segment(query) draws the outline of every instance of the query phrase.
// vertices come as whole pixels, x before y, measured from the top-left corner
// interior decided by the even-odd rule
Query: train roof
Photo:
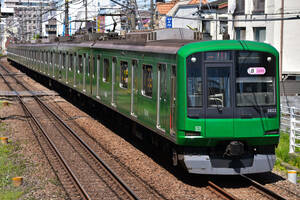
[[[96,41],[91,41],[77,42],[71,41],[65,42],[47,43],[25,44],[14,44],[10,46],[34,47],[50,47],[54,48],[65,47],[72,47],[98,49],[116,50],[127,51],[132,51],[150,53],[154,53],[169,54],[174,55],[178,53],[186,56],[189,54],[201,51],[230,50],[247,50],[269,52],[275,55],[278,55],[278,52],[275,48],[268,44],[264,43],[249,41],[225,40],[209,40],[211,41],[203,40],[199,41],[195,40],[171,40],[157,40],[145,42],[137,42],[126,40],[118,40]]]
[[[46,43],[26,44],[16,44],[25,47],[60,47],[58,46],[65,47],[83,47],[95,49],[107,49],[120,50],[131,51],[144,52],[155,53],[172,54],[176,54],[181,47],[188,44],[200,41],[190,40],[160,40],[150,41],[143,43],[124,40],[109,40],[107,41],[94,41],[74,42],[70,41],[66,42]]]

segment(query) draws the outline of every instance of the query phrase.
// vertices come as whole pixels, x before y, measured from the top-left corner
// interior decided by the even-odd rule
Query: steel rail
[[[211,181],[208,181],[209,187],[211,187],[218,195],[227,200],[238,200],[238,198],[229,193],[220,187],[216,185],[216,184]]]
[[[239,175],[242,177],[252,184],[253,186],[266,194],[270,197],[277,200],[285,200],[287,199],[281,196],[282,195],[277,194],[271,190],[265,187],[259,183],[250,178],[245,175]]]
[[[36,100],[50,113],[73,135],[80,143],[81,144],[85,147],[88,152],[92,154],[97,161],[101,163],[101,164],[104,168],[117,182],[121,187],[121,188],[125,189],[125,190],[128,195],[129,196],[136,200],[138,200],[139,199],[126,183],[106,164],[104,160],[99,157],[81,138],[62,120],[59,116],[55,113],[45,104],[39,99]]]
[[[50,145],[50,146],[58,156],[59,159],[65,168],[71,176],[75,182],[76,185],[79,190],[79,191],[83,197],[84,198],[88,200],[92,200],[91,199],[88,194],[84,189],[77,178],[60,153],[54,144],[50,139],[46,132],[36,118],[28,108],[17,91],[15,91],[16,93],[17,94],[16,96],[25,112],[26,115],[30,117],[43,134],[46,139]],[[14,90],[11,85],[6,79],[2,73],[0,71],[0,75],[9,88],[13,91],[14,91]],[[1,68],[8,72],[3,66],[3,65],[0,64]],[[16,80],[17,80],[14,76],[13,78]]]
[[[70,127],[55,113],[44,103],[24,85],[24,84],[14,77],[13,77],[17,82],[18,84],[22,85],[25,89],[29,91],[37,102],[51,113],[69,132],[85,147],[87,151],[93,155],[94,157],[104,168],[113,178],[113,179],[117,181],[117,182],[125,191],[128,195],[130,197],[135,200],[138,200],[139,198],[137,196],[123,180],[106,164],[104,160],[103,160],[86,144]],[[6,72],[10,72],[6,69],[1,65],[1,66]],[[48,138],[49,140],[51,139],[49,138]]]

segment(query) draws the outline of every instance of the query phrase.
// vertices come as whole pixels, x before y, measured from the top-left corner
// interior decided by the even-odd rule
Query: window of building
[[[207,21],[203,20],[202,23],[202,32],[205,33],[210,33],[210,21]]]
[[[235,39],[238,40],[245,40],[246,38],[246,28],[244,27],[236,27],[235,30]]]
[[[109,60],[105,58],[104,60],[103,67],[103,82],[109,82]]]
[[[124,88],[128,88],[128,62],[122,61],[120,63],[121,70],[119,71],[121,71],[120,82],[120,87]]]
[[[253,29],[254,31],[255,42],[256,41],[261,42],[265,42],[266,38],[266,28],[264,27],[257,27]]]
[[[142,94],[149,97],[153,97],[152,96],[153,80],[152,67],[151,65],[143,65],[143,85]]]
[[[223,17],[218,18],[220,19],[220,34],[228,33],[228,31],[227,18]],[[223,20],[225,21],[222,21]]]
[[[236,0],[236,5],[235,14],[245,14],[245,0]]]
[[[264,14],[265,12],[265,0],[253,0],[253,12],[251,13],[256,14]]]

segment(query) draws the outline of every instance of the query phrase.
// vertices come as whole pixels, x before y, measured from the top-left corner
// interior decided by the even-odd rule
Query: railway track
[[[77,134],[61,120],[59,116],[54,113],[49,107],[40,100],[37,96],[33,95],[32,101],[24,100],[16,91],[17,97],[27,116],[29,116],[35,126],[43,136],[44,142],[39,141],[40,145],[47,143],[47,150],[51,149],[51,153],[48,152],[48,159],[54,163],[53,169],[58,166],[65,171],[57,174],[62,183],[69,183],[65,188],[70,195],[70,199],[98,199],[103,198],[120,199],[139,199],[129,187],[100,159],[80,138],[75,135]],[[3,73],[0,74],[4,81],[13,92],[15,90],[7,80]],[[29,89],[13,76],[16,82],[27,90]],[[9,73],[1,64],[0,66],[8,75]],[[38,135],[39,139],[42,136]]]
[[[264,199],[279,200],[283,200],[287,199],[285,198],[273,191],[264,186],[252,179],[244,175],[240,175],[239,177],[242,182],[247,184],[247,187],[245,188],[248,192],[244,194],[250,194],[254,195],[253,191],[254,192],[258,194],[256,195],[259,196],[259,199]],[[212,191],[216,193],[217,195],[223,199],[230,200],[236,200],[247,199],[248,197],[238,194],[240,195],[234,195],[234,194],[223,187],[215,181],[209,180],[208,183],[208,188]]]

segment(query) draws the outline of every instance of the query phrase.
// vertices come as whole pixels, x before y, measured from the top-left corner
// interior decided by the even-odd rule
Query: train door
[[[175,136],[175,128],[176,130],[175,123],[176,119],[175,118],[176,114],[175,113],[176,93],[176,67],[177,66],[173,65],[171,67],[171,78],[170,95],[170,128],[170,134],[173,136]]]
[[[131,114],[132,116],[137,117],[138,107],[138,61],[136,60],[132,60],[131,71]]]
[[[166,130],[168,126],[167,125],[167,118],[168,120],[167,111],[168,107],[167,94],[167,68],[166,70],[167,66],[166,64],[158,64],[158,76],[157,81],[158,85],[157,94],[157,128],[164,130]]]
[[[205,97],[204,103],[205,101],[206,115],[206,137],[233,137],[233,97],[232,74],[233,68],[231,63],[224,63],[220,64],[206,63],[204,68],[205,78],[204,84],[205,90],[204,89]]]

